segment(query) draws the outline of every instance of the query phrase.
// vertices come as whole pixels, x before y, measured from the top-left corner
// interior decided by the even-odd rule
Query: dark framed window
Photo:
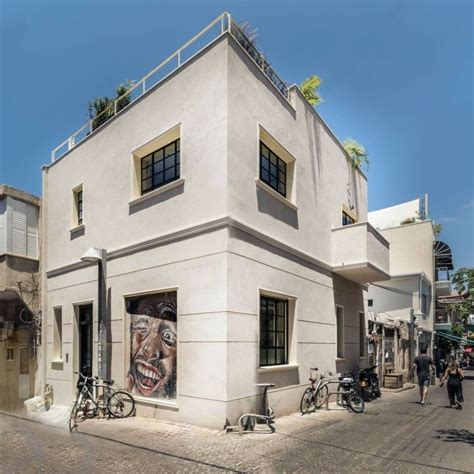
[[[77,219],[78,225],[82,225],[83,221],[83,193],[82,189],[78,191],[77,191],[76,195],[77,203]]]
[[[144,194],[180,178],[180,139],[178,139],[146,156],[141,159],[141,193]]]
[[[342,215],[342,226],[354,224],[355,223],[355,219],[354,219],[345,212],[343,210]]]
[[[260,142],[260,180],[268,185],[282,195],[286,197],[287,164],[273,152],[262,142]]]
[[[368,307],[373,307],[373,299],[368,299]]]
[[[260,296],[260,366],[267,366],[288,364],[288,300],[277,299],[265,296]]]

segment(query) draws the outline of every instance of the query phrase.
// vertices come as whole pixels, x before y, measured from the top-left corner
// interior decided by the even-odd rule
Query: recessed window
[[[160,187],[172,181],[179,179],[180,175],[180,138],[149,154],[141,159],[141,193],[144,194]]]
[[[58,361],[62,360],[62,307],[57,307],[53,309],[54,314],[53,327],[53,360]]]
[[[373,307],[373,299],[368,299],[368,307]]]
[[[272,298],[261,294],[260,299],[260,366],[284,365],[288,363],[288,300]]]
[[[14,359],[14,347],[7,347],[7,355],[6,360],[9,361],[13,361]]]
[[[83,210],[83,189],[82,185],[73,190],[73,226],[79,226],[83,225],[84,221]]]
[[[296,158],[272,135],[263,127],[263,126],[259,125],[258,148],[258,163],[256,160],[256,173],[257,171],[256,183],[259,188],[271,195],[276,199],[286,204],[295,211],[297,210],[296,201]]]
[[[336,308],[336,322],[337,342],[336,340],[337,348],[337,358],[345,358],[345,349],[344,326],[344,309],[338,305]]]
[[[347,213],[343,211],[342,214],[342,225],[344,226],[353,224],[356,222],[354,218],[353,218]]]
[[[260,142],[260,180],[268,185],[286,198],[287,193],[286,189],[287,171],[287,164],[280,158],[262,142]]]

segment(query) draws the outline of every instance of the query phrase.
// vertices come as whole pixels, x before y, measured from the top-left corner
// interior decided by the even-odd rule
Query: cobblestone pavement
[[[356,415],[336,407],[305,416],[295,415],[279,418],[276,424],[277,433],[240,435],[204,429],[188,425],[141,418],[133,418],[122,420],[88,420],[80,425],[78,431],[70,435],[66,429],[52,427],[8,415],[0,415],[0,471],[5,473],[102,471],[117,472],[172,472],[229,470],[240,471],[304,472],[313,471],[356,472],[474,472],[474,371],[470,371],[464,385],[466,402],[463,410],[453,410],[448,405],[446,388],[431,387],[428,406],[423,407],[418,403],[418,389],[413,389],[398,394],[384,393],[382,399],[366,404],[366,414]]]

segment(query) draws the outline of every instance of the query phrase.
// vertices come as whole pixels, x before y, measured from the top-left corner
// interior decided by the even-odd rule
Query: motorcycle
[[[368,402],[375,399],[381,396],[379,381],[377,373],[374,371],[377,367],[377,365],[361,370],[359,373],[359,384],[361,395],[364,400]]]

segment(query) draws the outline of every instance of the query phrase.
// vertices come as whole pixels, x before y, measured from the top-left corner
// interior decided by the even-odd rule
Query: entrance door
[[[19,359],[18,396],[19,400],[25,400],[30,398],[30,386],[29,355],[29,346],[21,346],[19,349]]]
[[[93,321],[92,304],[79,306],[79,369],[85,376],[92,376],[92,361],[93,339]]]

